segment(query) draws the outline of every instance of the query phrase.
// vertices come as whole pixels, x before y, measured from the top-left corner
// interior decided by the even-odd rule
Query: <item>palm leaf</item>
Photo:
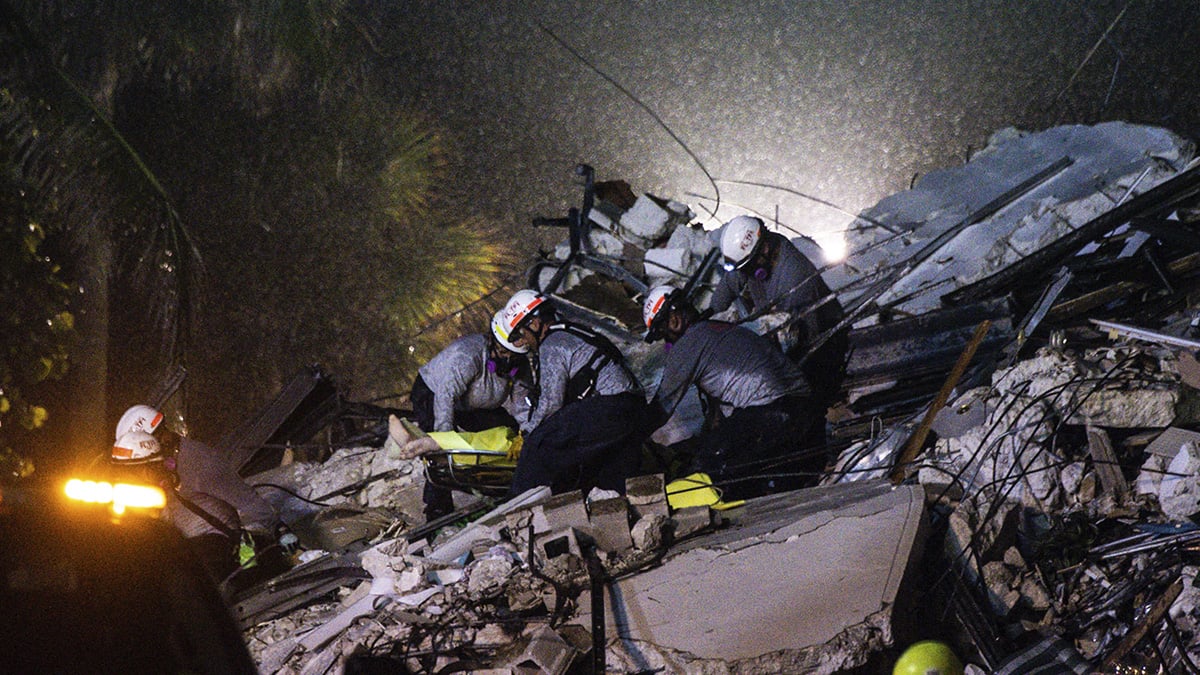
[[[191,293],[202,270],[199,256],[171,200],[153,172],[84,90],[53,61],[46,49],[8,2],[0,2],[0,114],[0,160],[17,169],[20,179],[41,196],[40,210],[47,216],[47,225],[66,237],[78,247],[95,245],[99,237],[127,244],[125,258],[139,287],[145,289],[145,304],[152,309],[152,322],[161,332],[165,353],[175,355],[181,328],[188,322],[193,303]]]

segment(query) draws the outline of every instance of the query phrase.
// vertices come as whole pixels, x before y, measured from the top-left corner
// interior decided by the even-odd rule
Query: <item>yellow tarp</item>
[[[464,451],[451,453],[452,461],[460,465],[493,464],[500,463],[515,464],[515,460],[508,458],[515,438],[514,432],[508,428],[501,426],[478,432],[433,432],[429,434],[438,444],[441,449],[451,451]],[[487,452],[503,452],[505,455],[492,455]]]
[[[693,506],[709,506],[714,509],[721,510],[732,508],[745,504],[744,500],[739,500],[728,502],[722,501],[720,491],[714,487],[711,479],[706,473],[694,473],[688,476],[671,481],[666,487],[668,503],[674,509],[678,509]]]

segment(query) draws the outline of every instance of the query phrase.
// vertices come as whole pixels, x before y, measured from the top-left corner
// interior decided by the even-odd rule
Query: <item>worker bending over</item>
[[[162,519],[171,524],[179,531],[197,558],[218,584],[228,578],[238,566],[237,550],[240,544],[242,526],[236,509],[226,501],[207,493],[181,489],[177,474],[169,465],[157,439],[148,432],[135,430],[121,435],[115,442],[112,451],[112,464],[120,470],[123,476],[162,487],[166,497],[166,505],[161,515]]]
[[[227,459],[228,455],[194,439],[182,437],[162,423],[164,414],[151,406],[135,405],[127,410],[116,426],[117,443],[113,450],[113,464],[124,465],[136,452],[122,447],[121,439],[131,432],[142,432],[151,435],[157,446],[149,460],[159,462],[165,475],[175,482],[183,506],[200,516],[200,512],[190,506],[188,495],[205,494],[233,507],[236,511],[241,527],[253,540],[260,573],[283,571],[288,565],[283,554],[291,553],[298,545],[297,538],[283,522],[273,506],[241,477]],[[207,498],[192,502],[197,506]]]
[[[723,321],[703,320],[681,290],[661,285],[648,291],[642,308],[648,342],[665,338],[668,348],[659,387],[651,403],[651,432],[668,420],[691,385],[696,387],[707,410],[705,427],[694,441],[690,466],[685,471],[707,472],[715,483],[723,484],[726,498],[740,499],[811,484],[826,462],[822,441],[824,410],[812,405],[812,391],[800,370],[768,339],[744,327]]]
[[[528,408],[530,368],[526,356],[527,348],[515,345],[492,334],[470,334],[453,341],[420,369],[412,387],[411,401],[417,424],[424,432],[462,431],[475,432],[502,426],[517,429],[518,425],[514,415]],[[427,480],[424,493],[426,520],[433,520],[454,511],[452,492]],[[493,325],[500,319],[498,313],[493,319]]]
[[[549,486],[555,493],[576,489],[588,492],[593,486],[624,493],[625,479],[639,474],[647,404],[640,386],[611,341],[582,326],[559,321],[549,298],[531,290],[520,290],[506,304],[493,328],[497,338],[527,349],[534,376],[529,415],[519,421],[525,439],[510,490],[511,497],[537,486]]]
[[[785,312],[790,315],[789,326],[779,337],[790,359],[798,362],[805,356],[815,339],[824,332],[833,328],[843,319],[843,309],[822,278],[814,264],[783,235],[768,231],[760,218],[739,215],[726,223],[722,231],[720,246],[726,272],[714,290],[709,307],[713,313],[723,312],[736,302],[739,318],[761,313]],[[814,388],[814,404],[824,409],[837,399],[844,374],[847,343],[846,332],[842,330],[835,334],[802,363],[803,372]]]
[[[501,426],[518,427],[510,408],[514,388],[522,389],[521,383],[529,379],[529,366],[525,355],[528,350],[484,334],[470,334],[456,339],[420,368],[412,389],[411,400],[417,424],[424,431],[478,431]]]

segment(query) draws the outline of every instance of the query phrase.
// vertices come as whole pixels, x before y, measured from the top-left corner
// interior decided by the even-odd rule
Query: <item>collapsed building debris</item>
[[[615,581],[609,588],[606,620],[620,638],[608,667],[617,672],[697,670],[706,660],[715,673],[719,666],[734,672],[783,672],[832,673],[866,664],[872,653],[892,644],[892,614],[904,605],[900,588],[914,575],[925,533],[924,491],[918,486],[893,487],[881,481],[795,491],[758,499],[731,513],[727,526],[676,545],[662,565]]]
[[[849,228],[849,257],[823,265],[822,274],[845,307],[851,348],[842,400],[828,416],[836,459],[819,487],[755,499],[729,511],[668,505],[661,475],[632,480],[625,494],[531,494],[500,505],[482,493],[447,522],[422,525],[419,498],[425,467],[385,452],[386,420],[356,438],[369,441],[315,457],[248,451],[245,457],[283,462],[252,477],[303,537],[306,562],[238,599],[251,647],[264,672],[317,673],[380,659],[420,672],[879,672],[907,641],[932,637],[952,643],[964,660],[997,674],[1026,672],[1036,664],[1062,672],[1200,672],[1200,619],[1196,581],[1200,543],[1200,365],[1196,358],[1200,272],[1200,176],[1192,144],[1162,129],[1115,123],[1057,128],[1034,134],[1003,130],[965,165],[934,173],[862,213]],[[564,313],[598,328],[625,352],[640,380],[653,386],[663,357],[641,340],[637,295],[660,282],[686,287],[702,307],[717,275],[714,233],[700,227],[685,204],[634,193],[622,182],[599,183],[584,165],[585,207],[538,224],[568,227],[568,240],[530,270],[529,284],[560,299]],[[666,444],[693,434],[700,423],[699,403],[681,407],[654,440]],[[265,446],[303,395],[299,386],[266,424],[260,420],[245,437]],[[748,323],[762,333],[789,318],[767,315]],[[795,240],[816,261],[821,253],[810,239]]]

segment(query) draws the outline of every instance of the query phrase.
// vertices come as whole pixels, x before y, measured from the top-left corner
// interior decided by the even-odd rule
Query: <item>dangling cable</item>
[[[717,182],[763,188],[781,191],[821,204],[853,218],[860,219],[876,227],[882,228],[893,234],[901,234],[896,229],[880,221],[865,215],[853,213],[834,203],[789,187],[762,182],[727,179],[717,179]]]
[[[701,160],[687,145],[649,106],[611,77],[602,71],[579,52],[563,40],[551,30],[540,22],[535,20],[536,25],[562,47],[583,64],[606,81],[649,114],[652,119],[689,155],[709,181],[714,190],[716,203],[712,211],[715,215],[720,205],[720,192],[716,182]]]

